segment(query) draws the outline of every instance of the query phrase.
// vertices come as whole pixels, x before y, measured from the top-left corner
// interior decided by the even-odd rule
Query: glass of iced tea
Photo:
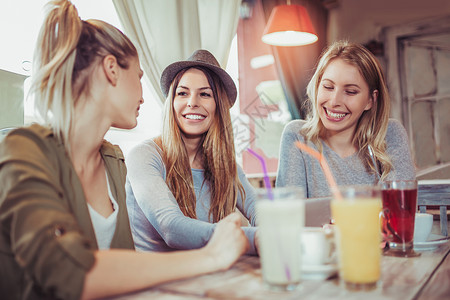
[[[414,257],[421,254],[413,251],[413,245],[415,215],[417,208],[417,180],[395,180],[393,181],[385,181],[381,183],[382,189],[382,200],[383,210],[382,214],[383,222],[383,230],[385,233],[389,249],[382,254],[389,256],[406,257]]]

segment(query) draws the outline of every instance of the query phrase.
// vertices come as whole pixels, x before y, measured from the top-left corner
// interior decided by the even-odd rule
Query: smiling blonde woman
[[[315,72],[307,88],[310,105],[310,114],[306,120],[295,120],[286,125],[282,135],[280,150],[280,157],[276,185],[281,186],[297,185],[304,188],[307,197],[322,197],[331,195],[326,179],[319,163],[294,145],[298,140],[323,153],[329,165],[338,185],[363,184],[373,184],[379,180],[408,179],[415,179],[415,168],[410,152],[407,134],[400,122],[389,118],[390,100],[383,73],[378,61],[367,49],[360,45],[342,41],[333,44],[322,54]],[[369,155],[372,148],[374,159]]]

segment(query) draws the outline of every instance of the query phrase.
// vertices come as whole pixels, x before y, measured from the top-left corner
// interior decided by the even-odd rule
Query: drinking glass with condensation
[[[336,193],[331,203],[331,210],[336,226],[336,240],[338,255],[339,276],[347,289],[352,290],[369,290],[375,288],[380,278],[381,270],[380,272],[381,251],[379,246],[380,242],[380,231],[379,214],[381,210],[381,192],[379,187],[370,185],[342,186],[338,188],[340,198],[336,198]]]
[[[413,250],[413,244],[415,217],[417,206],[417,180],[396,180],[394,181],[385,181],[381,183],[382,189],[382,196],[383,210],[382,217],[384,218],[383,225],[383,229],[387,234],[387,238],[389,249],[383,253],[384,255],[402,257],[414,257],[421,255]]]
[[[304,193],[302,188],[298,187],[282,187],[269,190],[265,189],[257,189],[257,200],[256,204],[259,242],[259,250],[264,284],[271,290],[292,290],[296,288],[300,282],[301,246],[300,238],[302,229],[304,226]]]

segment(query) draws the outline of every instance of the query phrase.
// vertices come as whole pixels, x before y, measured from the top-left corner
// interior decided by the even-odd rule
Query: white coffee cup
[[[333,234],[331,230],[325,230],[320,227],[304,227],[301,234],[301,238],[302,266],[312,266],[328,264],[333,262],[334,258],[335,249],[334,242],[334,238]]]
[[[433,220],[433,216],[432,214],[424,213],[416,213],[415,217],[414,234],[414,242],[423,242],[427,241],[432,229]]]

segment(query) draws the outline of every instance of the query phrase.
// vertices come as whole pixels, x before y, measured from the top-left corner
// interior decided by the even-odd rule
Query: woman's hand
[[[210,240],[204,249],[218,268],[220,270],[228,269],[242,254],[246,252],[249,247],[249,242],[242,229],[241,228],[241,221],[240,216],[236,213],[232,213],[217,223],[215,230]]]
[[[208,243],[205,247],[198,249],[172,252],[168,253],[150,252],[138,252],[121,249],[113,249],[96,251],[96,262],[93,268],[87,274],[83,292],[83,298],[102,298],[138,290],[169,281],[182,279],[228,269],[249,247],[249,242],[241,227],[241,220],[239,214],[233,213],[216,224],[215,230]]]

